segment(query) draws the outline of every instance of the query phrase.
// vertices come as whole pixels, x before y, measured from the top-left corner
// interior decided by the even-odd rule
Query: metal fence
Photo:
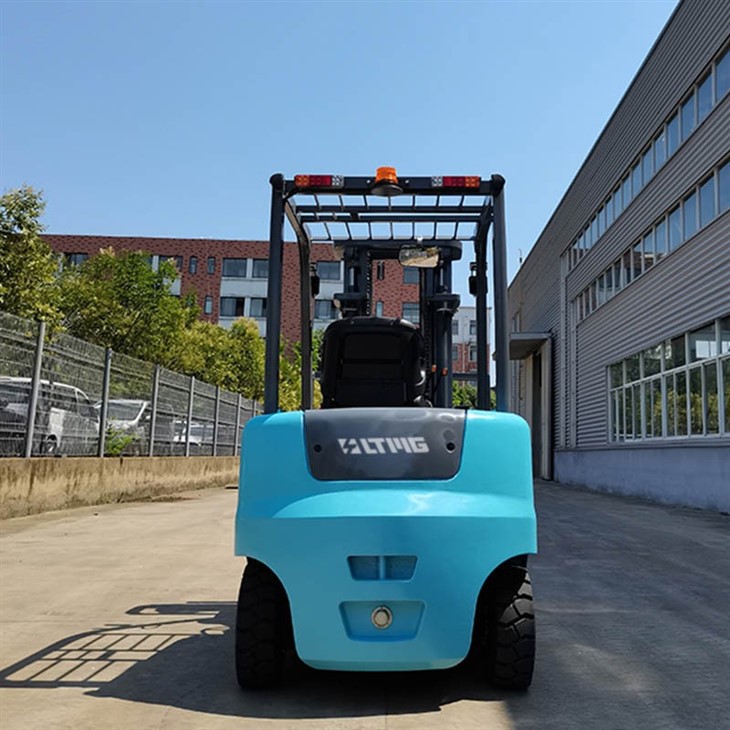
[[[142,456],[239,455],[241,427],[258,411],[255,402],[195,379],[63,334],[48,338],[43,324],[0,312],[0,456],[79,455],[137,455]]]

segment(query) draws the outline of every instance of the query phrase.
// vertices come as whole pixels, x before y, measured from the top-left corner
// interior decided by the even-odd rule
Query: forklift
[[[504,177],[498,176],[398,176],[394,168],[383,167],[373,176],[304,175],[271,177],[270,249],[267,310],[264,414],[248,421],[243,434],[234,551],[247,559],[238,597],[235,637],[235,667],[239,685],[246,690],[273,687],[283,682],[297,662],[325,670],[381,672],[448,669],[465,661],[487,682],[504,689],[525,690],[532,680],[535,648],[535,622],[527,560],[537,549],[529,427],[521,417],[507,412],[509,395]],[[280,413],[278,400],[284,230],[286,220],[294,231],[299,254],[301,318],[301,410]],[[452,264],[461,258],[465,244],[474,246],[468,286],[476,301],[477,345],[477,409],[453,408],[451,358],[452,320],[461,300],[452,290]],[[312,301],[320,285],[309,258],[314,242],[331,243],[344,261],[344,290],[334,297],[340,316],[324,331],[319,375],[323,406],[313,410]],[[419,271],[420,322],[372,315],[372,264],[388,258]],[[489,410],[487,331],[487,237],[492,229],[496,344],[496,410]]]

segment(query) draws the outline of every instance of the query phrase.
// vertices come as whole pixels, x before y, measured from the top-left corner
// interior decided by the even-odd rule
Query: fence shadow
[[[332,673],[300,668],[287,686],[269,692],[243,692],[236,683],[233,665],[233,628],[235,620],[235,604],[231,602],[190,602],[182,604],[137,606],[128,611],[136,620],[95,629],[67,637],[0,671],[0,688],[52,689],[70,687],[88,689],[87,695],[168,706],[210,714],[255,718],[294,719],[367,716],[389,714],[436,712],[444,705],[465,699],[491,701],[503,699],[462,668],[435,672],[397,673]]]

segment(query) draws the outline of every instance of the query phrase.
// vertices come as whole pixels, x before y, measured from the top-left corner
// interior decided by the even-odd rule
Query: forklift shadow
[[[0,671],[0,687],[33,689],[82,688],[88,696],[155,704],[216,715],[277,719],[309,719],[437,712],[444,705],[463,700],[497,701],[505,699],[465,669],[406,673],[339,673],[319,671],[304,667],[295,670],[288,683],[273,691],[243,692],[236,683],[234,668],[233,628],[235,623],[235,602],[190,602],[182,604],[137,606],[126,612],[137,619],[133,622],[116,624],[69,636]]]

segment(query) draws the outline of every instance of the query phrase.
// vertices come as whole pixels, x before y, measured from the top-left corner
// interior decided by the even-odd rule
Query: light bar
[[[312,187],[323,188],[342,188],[344,185],[344,177],[341,175],[300,175],[295,175],[294,183],[297,188],[308,188]]]
[[[431,178],[431,186],[437,188],[478,188],[481,183],[481,176],[435,176]]]

